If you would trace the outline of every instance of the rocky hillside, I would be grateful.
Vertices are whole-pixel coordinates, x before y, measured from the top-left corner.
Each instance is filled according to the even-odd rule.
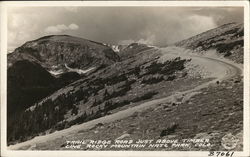
[[[18,48],[12,53],[8,55],[8,109],[9,115],[13,115],[20,111],[29,107],[38,101],[48,96],[57,90],[71,83],[84,76],[82,73],[94,72],[99,70],[120,60],[120,57],[108,46],[96,42],[69,36],[61,35],[59,36],[47,36],[26,43],[22,46]],[[129,50],[138,50],[139,45],[132,47],[130,46]],[[79,75],[79,71],[81,72],[82,76]],[[90,68],[86,70],[82,70],[82,69]]]
[[[187,73],[185,70],[185,64],[191,60],[188,60],[179,58],[174,58],[170,60],[159,61],[161,54],[154,49],[137,44],[132,44],[127,49],[128,55],[129,57],[113,64],[107,67],[101,67],[89,73],[84,77],[64,87],[38,102],[21,113],[18,118],[8,123],[8,128],[10,130],[8,137],[8,143],[24,141],[36,135],[50,133],[59,130],[67,128],[73,125],[78,124],[104,116],[125,108],[131,106],[150,100],[156,97],[160,97],[165,94],[164,90],[169,91],[169,86],[172,86],[173,82],[187,79]],[[32,122],[26,117],[32,117]]]
[[[243,57],[244,35],[244,29],[243,24],[233,23],[229,23],[221,26],[217,28],[212,29],[187,39],[176,43],[175,45],[180,47],[184,47],[190,49],[191,49],[197,52],[202,53],[208,50],[214,49],[218,51],[217,52],[225,57],[230,59],[238,63],[243,63]]]
[[[16,61],[25,59],[34,61],[40,64],[49,71],[55,72],[60,71],[66,71],[71,68],[72,69],[76,69],[85,70],[89,68],[94,68],[98,67],[102,65],[108,65],[112,64],[117,61],[119,61],[119,57],[111,48],[100,43],[80,38],[70,36],[66,35],[50,35],[52,36],[47,36],[31,41],[27,42],[22,46],[17,48],[14,52],[8,55],[8,65],[10,66],[16,62]]]
[[[92,71],[95,69],[99,69],[112,64],[120,60],[119,56],[109,47],[97,42],[65,35],[54,35],[42,37],[36,40],[30,41],[19,47],[13,52],[7,55],[8,63],[7,77],[8,82],[7,86],[8,90],[7,98],[8,108],[8,125],[19,125],[15,122],[17,117],[22,116],[22,112],[42,99],[48,96],[57,90],[81,78],[85,77],[84,73]]]

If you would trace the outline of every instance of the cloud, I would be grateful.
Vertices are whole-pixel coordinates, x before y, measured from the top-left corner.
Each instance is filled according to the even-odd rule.
[[[192,15],[188,17],[188,19],[191,23],[192,21],[193,27],[197,32],[197,33],[202,32],[209,29],[214,28],[218,25],[216,24],[215,20],[212,17],[199,15]]]
[[[15,48],[28,41],[36,39],[49,34],[66,34],[105,43],[115,44],[124,43],[128,44],[134,42],[139,42],[157,46],[165,46],[192,36],[216,27],[223,24],[231,22],[243,22],[243,8],[239,7],[81,7],[75,6],[77,7],[14,7],[8,8],[8,47],[12,47]]]
[[[137,42],[131,39],[127,39],[129,40],[122,40],[117,43],[120,45],[128,45],[132,43],[133,43]]]
[[[142,22],[137,22],[136,26],[140,26],[138,28],[134,27],[136,31],[136,33],[126,33],[130,35],[130,37],[129,38],[122,40],[119,41],[118,44],[125,44],[125,45],[129,44],[133,42],[141,43],[151,45],[159,46],[163,46],[170,45],[176,42],[198,34],[213,28],[217,27],[217,25],[212,17],[207,16],[203,15],[197,15],[193,14],[187,15],[179,14],[181,15],[176,15],[175,17],[170,14],[169,15],[165,15],[165,18],[161,18],[161,19],[155,17],[150,20],[146,20]],[[134,21],[130,23],[134,23],[136,21]]]
[[[68,29],[75,30],[79,29],[79,26],[75,24],[70,24],[68,27],[70,28]]]
[[[152,36],[147,36],[147,38],[143,38],[136,40],[131,39],[118,41],[118,44],[121,45],[128,45],[132,43],[141,43],[142,44],[153,45],[156,41],[155,42],[156,38],[154,35],[150,35]]]
[[[7,24],[8,28],[8,32],[7,36],[8,40],[8,51],[12,51],[19,46],[20,46],[27,41],[37,36],[37,34],[39,27],[36,23],[32,22],[39,18],[39,15],[35,13],[33,14],[28,14],[24,13],[16,12],[10,9],[10,14],[8,14],[8,19]]]
[[[60,24],[53,26],[49,26],[44,30],[46,34],[47,33],[59,33],[63,32],[67,30],[75,30],[79,29],[79,26],[73,23],[68,26],[64,25],[65,24]]]

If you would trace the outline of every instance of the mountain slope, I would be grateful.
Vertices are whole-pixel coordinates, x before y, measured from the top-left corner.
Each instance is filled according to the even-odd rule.
[[[66,65],[71,68],[83,69],[87,69],[93,67],[98,67],[101,65],[108,65],[112,64],[117,61],[119,61],[119,57],[111,48],[100,43],[80,38],[66,35],[50,35],[52,36],[47,36],[31,41],[25,43],[25,44],[18,48],[12,53],[8,55],[8,65],[10,66],[14,63],[19,60],[26,59],[35,61],[40,64],[45,68],[50,71],[62,70],[67,71]]]
[[[38,64],[34,62],[31,62],[27,60],[16,61],[10,68],[9,67],[7,72],[8,74],[8,86],[7,84],[8,92],[7,96],[8,98],[8,113],[11,114],[16,111],[21,110],[27,107],[28,107],[36,101],[46,96],[54,90],[51,89],[55,88],[54,84],[56,83],[56,78],[55,78],[48,72]]]
[[[79,74],[72,72],[65,73],[59,76],[60,77],[55,77],[47,71],[42,66],[35,62],[32,62],[28,60],[21,60],[14,63],[7,71],[7,91],[8,115],[12,115],[23,110],[24,109],[30,106],[39,100],[47,96],[56,90],[80,78]]]
[[[92,41],[75,37],[64,35],[54,35],[50,36],[46,36],[32,41],[27,42],[12,53],[8,54],[7,58],[8,68],[8,115],[13,115],[22,112],[25,108],[29,107],[41,99],[80,78],[80,74],[84,77],[83,73],[86,73],[96,68],[112,64],[119,60],[119,56],[110,48],[99,43]],[[88,69],[86,70],[80,70],[82,69]]]
[[[97,76],[103,76],[99,78],[91,77],[94,80],[80,80],[72,84],[73,88],[68,92],[66,92],[57,98],[53,97],[48,98],[45,103],[35,107],[31,110],[27,110],[26,115],[37,116],[47,110],[51,111],[55,110],[55,114],[40,116],[40,119],[46,119],[39,125],[44,128],[48,117],[55,116],[47,122],[56,123],[55,119],[64,119],[57,126],[48,131],[66,129],[48,135],[37,137],[29,141],[9,147],[12,149],[43,149],[47,150],[64,149],[75,149],[67,147],[66,140],[84,139],[103,140],[109,139],[114,140],[118,138],[121,139],[126,135],[125,139],[165,139],[174,136],[173,138],[182,139],[193,138],[199,135],[205,136],[210,139],[209,132],[219,133],[220,138],[224,136],[229,131],[240,129],[242,130],[241,125],[234,125],[242,121],[241,104],[242,98],[236,96],[243,94],[234,89],[225,87],[225,82],[220,85],[213,84],[209,88],[209,95],[206,87],[215,80],[208,82],[204,79],[200,80],[190,79],[197,84],[187,82],[188,77],[178,77],[174,80],[143,81],[148,75],[145,76],[145,72],[159,76],[163,71],[166,77],[170,74],[183,73],[183,60],[178,59],[169,60],[160,64],[151,60],[147,60],[148,65],[143,58],[155,52],[152,51],[138,53],[136,56],[136,61],[131,62],[123,61],[129,70],[131,63],[146,63],[139,66],[139,70],[131,71],[126,72],[124,66],[120,69],[121,65],[114,65],[111,70],[105,69],[101,70]],[[202,63],[209,64],[216,67],[223,67],[222,76],[214,77],[218,80],[235,77],[242,71],[233,65],[214,59],[199,56]],[[106,78],[105,71],[119,74],[124,73],[128,80],[124,84],[122,80],[110,79]],[[220,145],[220,141],[216,138],[216,144],[213,148],[207,147],[191,147],[192,150],[209,150]],[[100,150],[99,148],[89,147],[84,144],[78,149],[85,150]],[[83,102],[73,103],[82,97],[93,100],[97,100],[90,104],[88,100]],[[63,116],[56,118],[56,115],[61,115],[66,106],[66,111],[71,108],[71,115],[67,114]],[[75,119],[69,118],[81,113],[81,109],[85,109],[85,113]],[[103,150],[128,150],[125,148],[109,148],[104,147]],[[127,95],[116,95],[120,88]],[[169,147],[170,150],[182,150],[186,148],[178,147],[175,148]],[[84,95],[89,91],[93,91],[97,90],[96,94]],[[166,150],[166,148],[157,147],[149,150]],[[162,98],[165,92],[169,92],[172,94]],[[230,83],[237,87],[239,83],[235,84],[230,79]],[[174,129],[171,127],[174,123],[178,127]],[[207,92],[198,92],[197,90],[203,89]],[[69,128],[72,124],[82,124]],[[68,98],[74,98],[70,101],[65,102]],[[128,90],[124,91],[124,87],[129,87]],[[215,114],[218,109],[221,114]],[[151,59],[159,57],[150,56]],[[118,71],[113,71],[116,66]],[[86,112],[91,108],[92,112]],[[233,124],[234,128],[228,127]],[[131,79],[139,80],[133,82]],[[225,89],[228,91],[225,96]],[[75,108],[69,105],[74,104]],[[193,56],[197,59],[197,54]],[[99,87],[104,83],[104,87]],[[105,116],[108,113],[112,115]],[[161,52],[168,55],[169,53]],[[196,97],[195,101],[192,97]],[[235,114],[227,114],[232,112]],[[183,50],[179,49],[180,53]],[[98,119],[95,118],[102,117]]]
[[[135,107],[147,102],[153,102],[157,107],[158,103],[163,103],[163,112],[175,112],[183,104],[187,106],[192,96],[192,90],[204,88],[211,82],[216,81],[216,86],[225,85],[221,82],[220,75],[224,79],[238,75],[237,69],[227,63],[201,55],[185,54],[186,50],[180,47],[190,48],[198,53],[210,53],[206,50],[216,49],[218,53],[235,61],[241,62],[243,55],[243,37],[241,25],[231,23],[182,41],[176,44],[178,47],[157,48],[143,44],[133,43],[119,51],[120,56],[112,55],[103,57],[103,51],[107,50],[110,51],[110,47],[91,41],[87,41],[83,44],[82,48],[89,50],[86,56],[92,56],[92,49],[101,49],[105,47],[100,53],[101,59],[97,59],[99,56],[99,52],[93,52],[96,56],[90,60],[95,60],[97,62],[85,64],[83,59],[78,60],[78,55],[82,55],[82,50],[75,52],[76,45],[72,45],[72,49],[68,51],[68,43],[72,44],[68,36],[55,36],[44,37],[31,42],[16,52],[10,63],[9,69],[15,66],[15,57],[19,55],[39,65],[40,64],[48,70],[70,70],[74,71],[77,69],[88,71],[87,75],[67,85],[38,101],[15,116],[11,122],[8,122],[8,145],[25,141],[35,136],[39,136],[45,134],[49,134],[58,130],[66,129],[74,125],[84,123],[102,117],[111,117],[121,110],[129,112]],[[43,45],[43,40],[53,43],[62,43],[67,42],[66,47],[61,47],[54,51],[52,45],[51,50],[42,51],[39,45]],[[75,73],[64,73],[56,76],[67,82]],[[166,97],[172,98],[167,102],[160,102],[154,101]],[[82,39],[73,38],[72,42],[82,45]],[[75,58],[65,58],[65,54],[69,55],[71,51],[75,53]],[[161,114],[156,114],[154,120],[158,119],[165,121]],[[98,134],[94,133],[96,138],[106,136],[102,133]],[[112,60],[106,67],[106,59]],[[146,131],[142,127],[139,136]],[[85,68],[92,68],[94,64],[95,69],[89,71]],[[137,126],[142,124],[137,124],[132,127],[137,130]],[[191,91],[190,96],[184,94]],[[93,48],[87,48],[86,43]],[[112,134],[112,138],[119,136]],[[156,128],[162,127],[160,123]],[[54,82],[53,78],[48,82]],[[129,131],[130,135],[135,131]],[[187,114],[183,111],[181,114]],[[28,51],[31,46],[32,50]],[[64,52],[62,56],[60,52]]]
[[[152,99],[156,96],[158,97],[167,93],[163,92],[163,88],[169,88],[168,85],[173,85],[172,81],[183,81],[187,76],[184,65],[191,60],[188,60],[179,58],[179,57],[168,60],[160,61],[158,60],[162,54],[157,51],[157,49],[149,48],[146,46],[141,47],[135,45],[128,49],[136,49],[132,54],[128,54],[129,57],[106,67],[100,68],[88,73],[85,77],[78,80],[65,87],[64,87],[25,110],[22,114],[23,115],[10,125],[10,130],[15,130],[8,135],[8,142],[18,142],[26,140],[31,137],[40,134],[50,133],[59,130],[67,128],[73,125],[92,120],[106,115],[126,107],[137,104]],[[25,132],[22,139],[19,135],[19,132]],[[21,127],[13,124],[19,124],[19,123],[24,125],[26,127]],[[33,121],[29,121],[26,117],[33,117]]]
[[[243,24],[233,23],[228,23],[216,28],[210,30],[192,37],[185,40],[180,41],[175,44],[177,46],[186,48],[191,49],[197,52],[206,52],[204,51],[215,49],[217,52],[225,57],[230,59],[238,63],[243,63],[243,58],[244,36],[244,31]]]

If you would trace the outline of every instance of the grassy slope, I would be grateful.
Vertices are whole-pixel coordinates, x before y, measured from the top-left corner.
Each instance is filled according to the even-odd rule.
[[[88,139],[97,140],[113,140],[124,134],[129,134],[128,140],[131,139],[135,140],[140,139],[180,139],[178,140],[189,138],[210,138],[210,143],[214,146],[207,148],[192,147],[187,149],[183,148],[162,148],[146,149],[149,150],[222,150],[227,151],[221,145],[221,140],[223,136],[230,133],[236,136],[240,139],[237,146],[234,150],[242,150],[243,111],[243,97],[242,92],[244,83],[232,80],[222,82],[218,85],[213,85],[208,88],[202,90],[202,92],[195,95],[187,102],[177,106],[172,104],[161,104],[156,108],[148,110],[144,112],[136,113],[127,118],[103,125],[99,125],[91,129],[80,131],[76,134],[72,134],[55,140],[40,144],[37,144],[34,149],[44,150],[65,149],[65,144],[66,140],[84,140]],[[176,129],[171,133],[167,135],[162,135],[162,131],[170,127],[174,123],[178,125]],[[82,145],[82,149],[86,150],[86,145]],[[126,149],[118,148],[114,150],[130,150]],[[137,151],[141,149],[133,149]]]

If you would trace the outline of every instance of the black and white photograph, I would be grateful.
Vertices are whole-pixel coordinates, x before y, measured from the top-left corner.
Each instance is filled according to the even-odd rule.
[[[184,156],[191,152],[198,153],[203,152],[203,156],[231,157],[242,156],[249,156],[249,30],[249,4],[245,2],[220,2],[206,3],[186,2],[177,3],[159,2],[127,2],[100,3],[96,2],[82,2],[33,3],[3,3],[1,31],[1,144],[3,156],[9,157],[8,153],[13,153],[17,156],[21,153],[29,152],[34,153],[38,151],[40,155],[44,152],[51,151],[62,154],[99,153],[99,157],[115,151],[119,156],[118,151],[131,156],[136,154],[157,153],[163,154],[178,152],[184,154],[173,154],[173,156]]]

